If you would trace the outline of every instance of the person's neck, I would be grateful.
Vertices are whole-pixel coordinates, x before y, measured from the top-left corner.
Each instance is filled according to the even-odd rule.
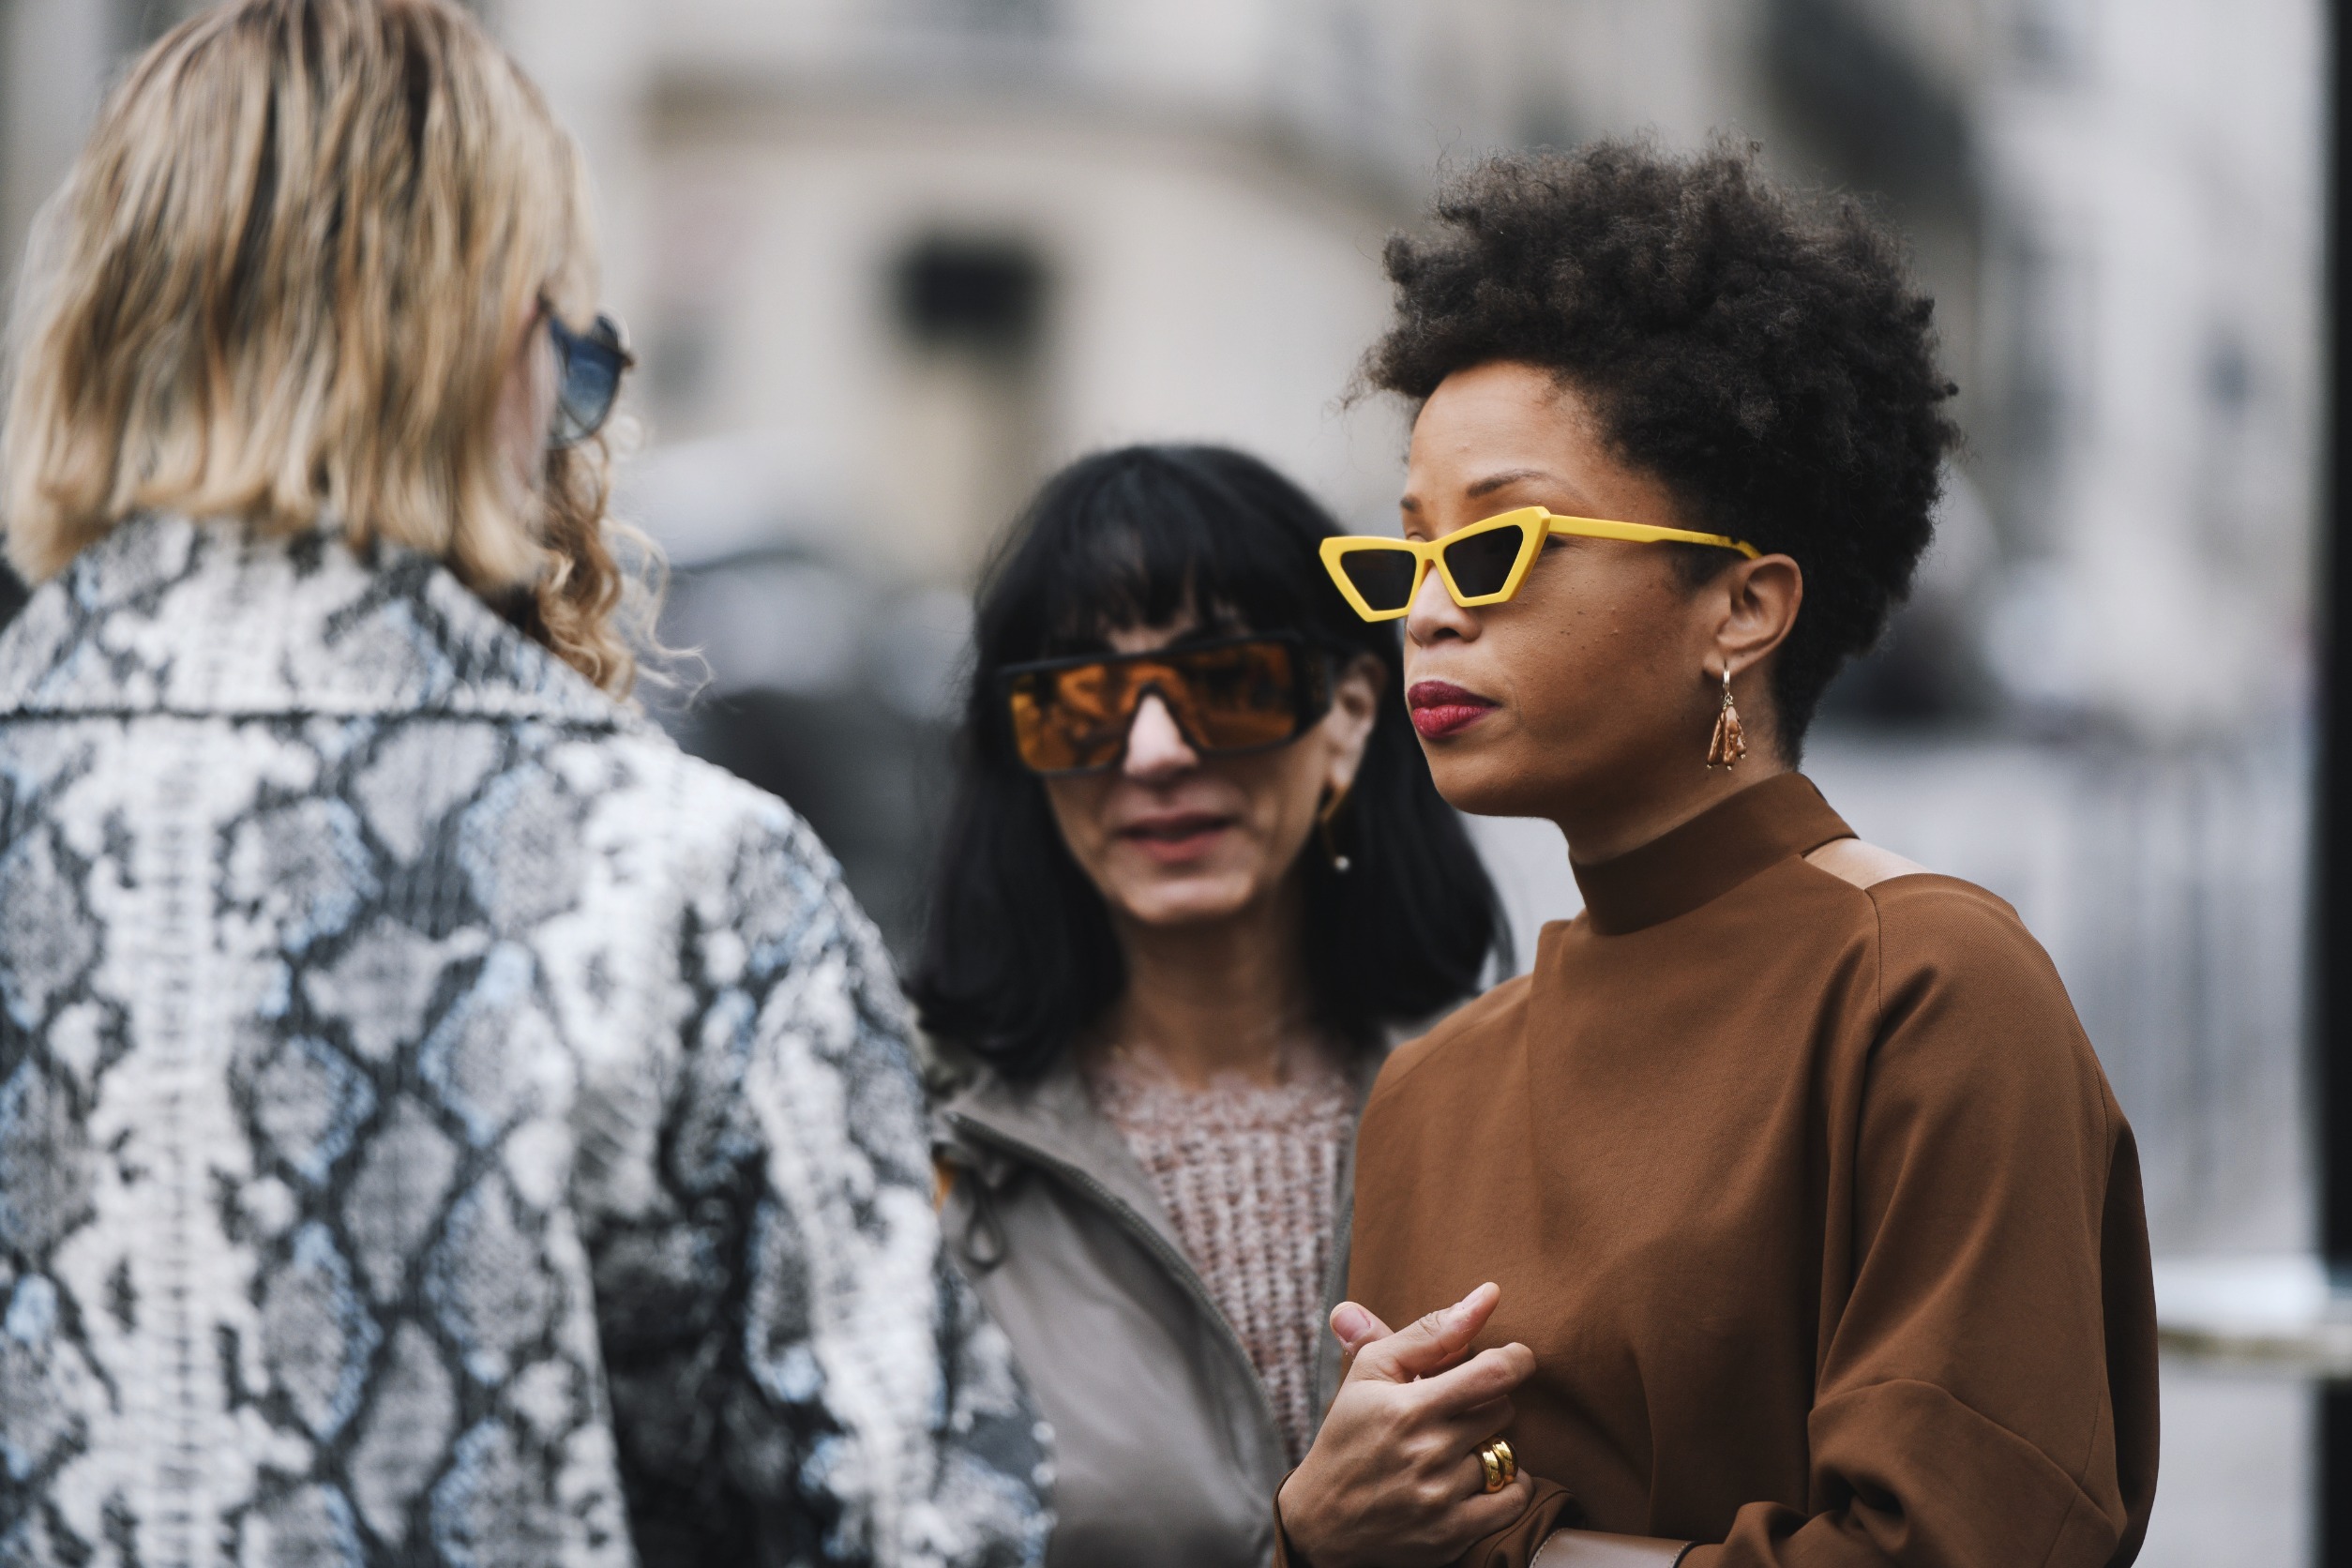
[[[1162,1074],[1187,1087],[1204,1087],[1220,1078],[1238,1077],[1261,1085],[1283,1082],[1290,1053],[1313,1042],[1312,1002],[1301,948],[1302,889],[1293,882],[1278,896],[1224,920],[1177,926],[1150,926],[1122,918],[1118,925],[1127,970],[1127,988],[1103,1021],[1101,1044],[1108,1052],[1143,1057]]]
[[[1662,771],[1663,776],[1626,780],[1616,789],[1589,791],[1554,811],[1552,819],[1566,837],[1572,861],[1585,866],[1602,863],[1638,849],[1699,816],[1730,796],[1790,769],[1768,749],[1758,746],[1736,768],[1697,770],[1682,763]]]

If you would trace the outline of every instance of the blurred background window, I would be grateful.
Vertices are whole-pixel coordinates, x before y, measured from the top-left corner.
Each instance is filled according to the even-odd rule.
[[[1399,409],[1341,399],[1389,304],[1377,262],[1383,234],[1413,220],[1442,171],[1491,151],[1636,130],[1692,146],[1719,128],[1759,140],[1783,176],[1862,192],[1905,230],[1937,309],[1968,436],[1913,604],[1828,703],[1807,768],[1866,837],[2010,898],[2054,956],[2142,1140],[2167,1339],[2165,1470],[2144,1563],[2352,1561],[2352,1533],[2322,1541],[2319,1502],[2351,1493],[2352,1407],[2315,1392],[2352,1369],[2352,1334],[2322,1262],[2306,1055],[2314,717],[2314,576],[2326,399],[2329,36],[2320,0],[485,0],[480,7],[588,147],[601,202],[610,297],[643,349],[624,510],[663,543],[676,568],[664,635],[701,656],[647,701],[687,746],[781,793],[816,824],[899,950],[912,940],[976,572],[1032,484],[1074,454],[1123,440],[1223,440],[1267,456],[1364,529],[1393,530],[1405,433]],[[183,11],[173,0],[0,0],[0,240],[14,258],[112,72]],[[1477,822],[1520,936],[1576,907],[1557,834],[1542,823]]]
[[[909,248],[897,262],[897,304],[901,326],[916,346],[935,352],[966,354],[1016,368],[1038,349],[1046,282],[1043,264],[1032,249],[1017,241],[996,241],[940,234],[927,236]]]

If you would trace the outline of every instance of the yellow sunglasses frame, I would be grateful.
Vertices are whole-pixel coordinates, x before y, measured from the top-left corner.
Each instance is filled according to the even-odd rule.
[[[1555,535],[1640,542],[1690,543],[1735,550],[1749,560],[1761,553],[1751,544],[1724,535],[1654,525],[1564,516],[1535,506],[1519,508],[1475,522],[1433,540],[1422,541],[1377,535],[1340,535],[1324,538],[1319,547],[1320,559],[1335,586],[1359,616],[1369,623],[1406,617],[1434,565],[1449,596],[1462,608],[1476,608],[1506,601],[1517,593],[1546,538]],[[1466,538],[1507,527],[1526,528],[1526,540],[1500,590],[1484,596],[1466,596],[1453,577],[1441,551]],[[1346,555],[1369,550],[1409,553],[1416,559],[1416,571],[1404,607],[1389,611],[1376,610],[1368,605],[1341,565]]]

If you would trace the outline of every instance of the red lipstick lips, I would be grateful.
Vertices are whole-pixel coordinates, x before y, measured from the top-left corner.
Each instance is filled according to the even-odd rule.
[[[1496,702],[1446,682],[1431,680],[1415,683],[1407,695],[1411,720],[1418,733],[1425,739],[1437,739],[1458,733],[1496,709]]]

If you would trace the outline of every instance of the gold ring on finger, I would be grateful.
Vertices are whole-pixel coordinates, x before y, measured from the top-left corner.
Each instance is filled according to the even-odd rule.
[[[1503,1472],[1503,1482],[1506,1485],[1515,1479],[1518,1470],[1515,1453],[1510,1443],[1500,1436],[1491,1440],[1490,1446],[1500,1462]]]
[[[1484,1476],[1483,1490],[1489,1494],[1500,1491],[1510,1483],[1510,1477],[1504,1468],[1504,1461],[1497,1451],[1496,1444],[1489,1442],[1477,1449],[1476,1454],[1481,1465]]]

